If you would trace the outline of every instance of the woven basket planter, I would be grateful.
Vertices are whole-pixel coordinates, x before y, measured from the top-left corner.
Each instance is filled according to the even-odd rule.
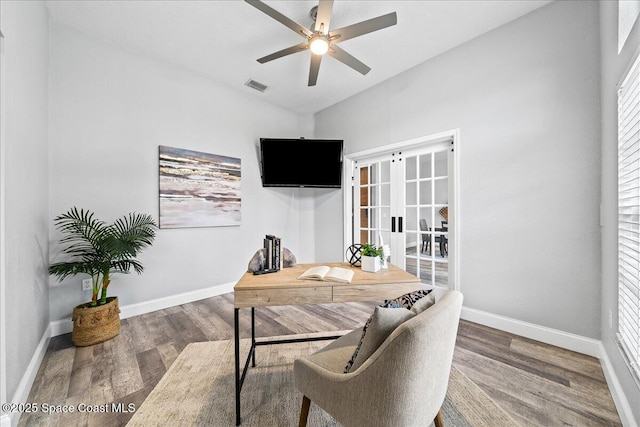
[[[92,307],[87,303],[76,306],[73,311],[73,322],[72,341],[78,347],[94,345],[108,340],[116,336],[120,333],[120,319],[119,315],[120,311],[117,297],[108,297],[106,304]]]

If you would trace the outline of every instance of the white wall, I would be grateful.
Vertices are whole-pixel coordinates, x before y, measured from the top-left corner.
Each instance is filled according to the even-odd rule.
[[[456,128],[460,128],[460,288],[466,296],[464,306],[587,337],[600,338],[600,313],[599,158],[600,152],[598,2],[561,1],[552,3],[317,114],[316,119],[316,137],[344,137],[347,154]],[[334,244],[340,237],[342,200],[336,196],[318,200],[316,216],[323,219],[325,230],[336,230],[316,235],[317,253],[325,257],[340,256],[343,249]]]
[[[3,279],[4,295],[2,319],[6,335],[0,338],[6,353],[6,368],[2,366],[3,395],[0,401],[7,402],[14,398],[23,375],[49,324],[48,279],[48,150],[47,141],[48,119],[47,99],[48,95],[48,22],[44,3],[37,1],[25,2],[1,1],[0,6],[0,28],[5,37],[4,76],[6,88],[4,118],[6,143],[1,171],[4,184],[5,219],[3,240],[5,249]]]
[[[640,45],[640,22],[636,22],[623,50],[618,55],[618,2],[614,1],[600,2],[600,23],[602,74],[602,117],[602,137],[601,142],[602,158],[601,162],[602,208],[602,282],[601,339],[604,347],[636,420],[640,421],[640,390],[634,382],[615,342],[618,300],[617,217],[617,131],[617,86],[621,81],[632,61],[637,56]],[[612,328],[609,323],[609,311],[613,316]]]
[[[288,137],[311,136],[313,120],[261,102],[239,91],[228,89],[190,72],[90,38],[70,28],[51,24],[50,93],[50,219],[73,206],[94,210],[100,218],[108,221],[132,211],[148,213],[158,219],[158,145],[165,145],[242,158],[242,225],[234,227],[159,230],[155,244],[139,256],[146,270],[140,277],[134,273],[115,277],[110,287],[110,295],[119,295],[120,305],[128,305],[234,282],[241,276],[254,252],[259,248],[266,233],[278,234],[301,262],[313,260],[313,235],[299,236],[298,223],[312,221],[304,216],[314,214],[300,209],[309,203],[307,194],[298,189],[266,189],[261,186],[257,147],[260,137]],[[68,279],[61,283],[51,277],[51,321],[69,317],[74,305],[87,301],[91,292],[81,292],[79,278]],[[52,260],[56,260],[59,234],[52,227],[51,236]]]

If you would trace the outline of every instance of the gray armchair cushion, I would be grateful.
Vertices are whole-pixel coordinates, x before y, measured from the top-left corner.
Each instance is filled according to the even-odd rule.
[[[346,365],[344,372],[347,373],[358,368],[364,362],[397,327],[405,321],[417,314],[403,307],[388,307],[376,306],[372,315],[364,326],[360,341],[356,349]]]
[[[332,342],[320,350],[306,357],[312,363],[328,371],[338,374],[342,374],[347,360],[354,354],[356,348],[359,344],[361,339],[363,328],[360,327]]]

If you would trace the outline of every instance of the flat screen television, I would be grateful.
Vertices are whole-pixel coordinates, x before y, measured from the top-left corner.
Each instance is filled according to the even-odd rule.
[[[327,188],[340,188],[342,180],[343,140],[321,139],[295,139],[273,138],[260,138],[261,165],[262,187],[304,187]]]

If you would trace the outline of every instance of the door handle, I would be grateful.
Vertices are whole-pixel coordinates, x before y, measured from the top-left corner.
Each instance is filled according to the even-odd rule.
[[[392,217],[391,220],[391,232],[395,232],[396,226],[395,217]]]
[[[398,232],[400,232],[401,234],[402,230],[403,219],[402,217],[398,217]]]

